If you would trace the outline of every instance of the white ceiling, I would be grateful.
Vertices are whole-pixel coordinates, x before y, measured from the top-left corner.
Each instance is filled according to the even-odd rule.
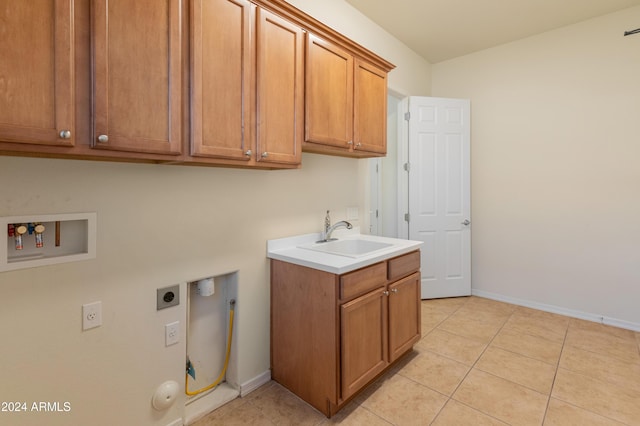
[[[435,63],[495,46],[627,8],[640,5],[640,0],[345,0],[350,4],[419,54],[431,63]],[[621,35],[632,28],[620,28]]]

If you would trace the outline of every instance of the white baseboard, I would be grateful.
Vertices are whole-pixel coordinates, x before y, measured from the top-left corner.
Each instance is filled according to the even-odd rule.
[[[261,386],[267,383],[271,380],[271,374],[269,369],[261,374],[255,377],[244,383],[240,384],[240,396],[243,397],[255,390]]]
[[[504,302],[527,307],[544,311],[563,315],[571,317],[599,323],[640,332],[640,324],[606,316],[569,309],[552,305],[534,302],[479,290],[472,290],[472,295],[485,298]]]

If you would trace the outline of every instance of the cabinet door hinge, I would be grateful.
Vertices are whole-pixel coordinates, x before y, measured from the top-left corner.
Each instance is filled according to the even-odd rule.
[[[404,114],[404,118],[407,122],[408,121],[410,120],[410,116],[411,116],[410,112],[405,112]]]
[[[409,164],[408,162],[404,164],[404,170],[408,172],[410,171],[410,167],[411,169],[410,162]]]
[[[404,219],[406,222],[410,222],[410,215],[409,213],[405,213],[404,215]]]

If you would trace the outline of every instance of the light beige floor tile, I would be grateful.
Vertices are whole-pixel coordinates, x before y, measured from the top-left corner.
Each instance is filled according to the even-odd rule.
[[[461,363],[437,354],[427,351],[423,351],[417,356],[396,372],[405,377],[446,395],[451,395],[470,369],[470,366]]]
[[[378,416],[395,425],[420,425],[429,424],[436,416],[447,401],[446,397],[424,386],[414,382],[400,375],[395,375],[386,380],[366,396],[361,405]]]
[[[436,419],[432,424],[432,426],[459,426],[463,425],[484,426],[503,426],[507,424],[456,401],[452,399],[449,400]]]
[[[562,344],[564,340],[568,326],[568,319],[564,322],[556,319],[527,315],[523,315],[516,311],[504,325],[504,329],[519,333],[531,335],[544,338],[551,341]]]
[[[572,328],[576,328],[596,332],[603,333],[607,335],[613,335],[620,338],[629,340],[633,341],[636,333],[630,330],[625,329],[602,324],[590,321],[572,318],[569,327]]]
[[[249,424],[257,426],[275,426],[276,424],[269,419],[262,411],[244,399],[238,398],[224,405],[203,418],[192,424],[192,426],[243,426]]]
[[[589,411],[594,412],[602,416],[616,420],[629,425],[640,425],[640,393],[636,392],[579,374],[559,367],[551,396]]]
[[[472,338],[486,343],[490,342],[500,329],[504,323],[504,321],[497,321],[485,322],[469,316],[467,315],[455,313],[439,325],[438,325],[437,329],[446,331],[464,337]]]
[[[510,315],[515,312],[518,307],[515,305],[499,301],[483,298],[472,296],[468,303],[464,306],[480,311],[492,313],[500,315]]]
[[[544,422],[544,426],[583,426],[587,425],[594,426],[622,426],[623,424],[611,419],[599,415],[556,399],[551,397]]]
[[[470,297],[457,297],[455,298],[447,298],[435,299],[423,300],[422,304],[428,307],[440,310],[441,311],[450,314],[454,312],[464,305],[469,301]]]
[[[370,426],[391,426],[392,424],[386,421],[365,408],[355,403],[350,403],[331,418],[323,420],[319,425],[323,426],[330,425],[359,426],[365,425]]]
[[[474,368],[467,376],[453,396],[454,399],[486,414],[509,424],[526,425],[538,425],[542,424],[548,397],[543,394],[509,381],[478,370]]]
[[[419,341],[415,346],[419,351],[428,350],[440,354],[470,366],[478,359],[486,347],[486,343],[452,334],[438,329],[435,329],[430,333]]]
[[[279,384],[272,382],[271,386],[266,387],[263,391],[250,398],[248,402],[259,409],[265,416],[278,425],[315,425],[325,418],[325,416]]]
[[[468,303],[453,314],[453,316],[466,318],[472,320],[487,323],[503,324],[510,317],[511,313],[506,313],[486,307],[473,305]]]
[[[475,368],[516,383],[522,385],[546,395],[550,394],[556,369],[556,367],[538,360],[498,348],[493,347],[489,347],[483,354],[474,367]]]
[[[630,340],[625,338],[620,338],[615,335],[602,332],[577,328],[572,328],[568,331],[565,345],[618,358],[625,361],[635,363],[640,363],[640,356],[637,344]]]
[[[545,339],[541,337],[515,332],[509,329],[503,328],[496,336],[490,345],[498,347],[536,359],[554,365],[558,363],[562,349],[562,344]]]
[[[443,321],[448,318],[450,314],[435,308],[427,306],[426,304],[422,304],[421,317],[421,327],[422,335],[423,337]]]
[[[633,363],[621,360],[617,358],[593,352],[586,351],[573,346],[566,346],[563,350],[562,356],[559,367],[619,386],[624,387],[636,392],[640,393],[640,363]]]
[[[571,320],[569,317],[562,315],[554,313],[526,307],[522,306],[518,306],[515,312],[514,312],[517,316],[521,316],[548,320],[552,322],[555,322],[563,326],[568,326]]]

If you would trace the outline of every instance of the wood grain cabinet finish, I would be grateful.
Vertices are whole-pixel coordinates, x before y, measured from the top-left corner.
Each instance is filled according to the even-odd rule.
[[[0,149],[0,155],[7,155],[155,163],[212,165],[272,169],[300,168],[302,151],[357,157],[385,155],[386,75],[393,65],[283,0],[0,0]]]
[[[194,0],[192,4],[191,65],[192,76],[191,121],[192,130],[191,151],[192,156],[237,160],[251,164],[299,165],[301,159],[303,98],[303,60],[304,38],[302,29],[246,0]]]
[[[306,116],[305,151],[360,157],[372,157],[386,155],[387,71],[363,60],[354,57],[347,51],[310,33],[307,38],[306,69]]]
[[[93,148],[110,150],[177,155],[182,152],[182,20],[183,8],[182,0],[93,0],[92,5],[93,111]]]
[[[329,417],[334,414],[367,385],[411,349],[420,338],[420,295],[419,250],[342,275],[338,275],[276,260],[271,260],[271,358],[272,378],[280,383]],[[394,263],[403,265],[403,272],[388,280],[388,266]]]
[[[245,0],[193,0],[191,10],[191,152],[192,156],[240,160],[248,162],[252,157],[252,77],[253,55],[251,41],[252,17],[252,4]]]
[[[306,98],[306,127],[305,142],[340,148],[349,150],[353,142],[353,56],[347,51],[316,36],[309,34],[307,38],[306,57],[306,86],[305,90]],[[305,149],[312,148],[307,144]]]
[[[278,16],[258,7],[257,12],[257,69],[256,96],[257,100],[256,125],[256,162],[299,165],[301,161],[304,125],[304,31],[299,27]]]
[[[35,0],[31,1],[0,0],[0,103],[0,140],[14,143],[59,146],[73,146],[75,141],[74,113],[74,38],[73,0]]]

